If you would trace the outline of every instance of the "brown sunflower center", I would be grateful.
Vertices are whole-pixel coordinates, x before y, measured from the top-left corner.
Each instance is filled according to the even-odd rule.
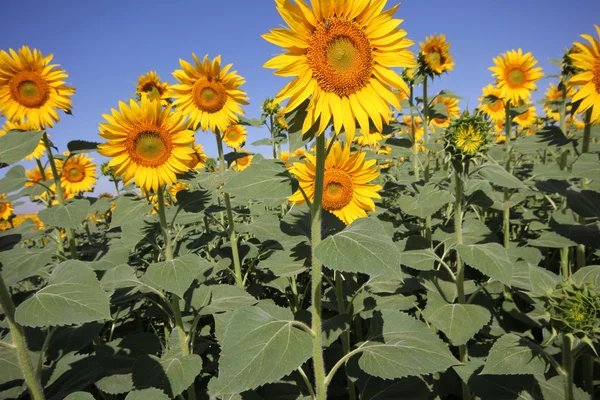
[[[221,110],[224,106],[227,99],[227,95],[222,84],[218,81],[212,81],[205,78],[201,78],[195,83],[192,90],[192,98],[195,105],[201,110],[210,113],[215,113]]]
[[[149,124],[138,127],[138,129],[131,132],[126,142],[126,147],[133,162],[139,165],[152,167],[156,167],[165,163],[169,159],[173,147],[169,133],[154,125]]]
[[[45,104],[49,97],[49,84],[36,72],[29,71],[25,72],[19,72],[10,80],[10,90],[13,98],[22,105],[29,108],[39,108]]]
[[[332,211],[342,209],[351,202],[353,193],[353,186],[351,177],[346,171],[334,168],[325,171],[324,178],[324,187],[322,204],[324,209]]]
[[[76,163],[68,163],[64,169],[65,173],[63,175],[64,179],[71,183],[77,183],[82,181],[86,176],[85,172],[85,168],[81,165]]]
[[[596,61],[596,62],[593,68],[593,75],[592,82],[594,83],[595,87],[597,93],[600,93],[600,61]]]
[[[520,68],[513,68],[508,72],[507,77],[507,81],[511,87],[517,87],[522,86],[526,79],[526,75],[524,71]]]
[[[329,93],[334,93],[341,97],[350,95],[357,92],[367,85],[371,77],[374,64],[372,46],[366,34],[356,22],[334,18],[320,23],[315,30],[310,40],[310,46],[307,53],[307,60],[312,70],[314,76],[321,89]]]
[[[243,156],[245,157],[238,158],[236,161],[236,163],[240,166],[246,166],[249,164],[250,160],[248,156]]]

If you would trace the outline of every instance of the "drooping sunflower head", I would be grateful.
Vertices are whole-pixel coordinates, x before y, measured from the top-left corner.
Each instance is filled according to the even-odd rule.
[[[478,100],[480,101],[479,110],[483,113],[489,116],[489,117],[493,122],[498,123],[504,121],[506,117],[505,106],[504,102],[502,99],[502,91],[497,87],[491,84],[490,84],[482,89],[483,95]]]
[[[143,94],[147,95],[150,100],[160,100],[162,105],[169,105],[169,82],[164,82],[160,80],[160,78],[155,71],[150,71],[144,75],[140,76],[136,88],[136,93],[141,96]]]
[[[289,113],[310,98],[302,129],[303,134],[315,127],[317,134],[321,134],[332,120],[336,134],[345,129],[348,142],[353,140],[357,119],[362,131],[369,131],[369,119],[380,133],[390,118],[390,104],[399,111],[400,104],[392,89],[409,91],[406,84],[391,67],[416,67],[413,54],[407,48],[414,43],[405,38],[406,32],[397,27],[402,21],[392,18],[398,6],[382,12],[387,0],[346,2],[334,0],[311,1],[312,9],[303,1],[285,1],[277,0],[277,9],[290,28],[277,28],[262,36],[268,41],[283,48],[286,52],[271,59],[263,66],[277,70],[275,75],[295,78],[276,95],[275,103],[289,98],[286,108]]]
[[[572,99],[573,103],[580,102],[577,108],[577,112],[581,112],[592,109],[591,122],[596,124],[600,124],[600,26],[596,25],[595,26],[599,40],[587,35],[580,35],[590,43],[590,45],[577,42],[573,44],[578,51],[574,52],[570,55],[573,65],[577,70],[577,74],[573,76],[568,80],[567,85],[572,88],[579,87]]]
[[[183,69],[174,71],[173,75],[180,83],[171,86],[171,94],[174,99],[173,105],[177,107],[183,114],[189,115],[189,124],[195,130],[199,129],[224,132],[230,126],[238,122],[238,115],[244,115],[241,105],[249,104],[247,94],[240,88],[246,81],[234,71],[230,71],[232,64],[227,65],[221,69],[221,57],[217,56],[211,61],[206,54],[201,62],[196,55],[192,54],[195,66],[180,58],[180,64]]]
[[[434,116],[430,121],[430,125],[437,126],[441,128],[445,128],[449,126],[451,120],[460,114],[460,108],[458,104],[459,103],[458,99],[452,98],[447,97],[437,96],[432,105],[434,107],[439,104],[442,104],[445,110],[446,117],[440,116]]]
[[[516,124],[523,128],[527,128],[533,125],[537,120],[536,109],[534,105],[529,105],[525,112],[514,117],[513,120]]]
[[[5,201],[6,197],[7,197],[6,194],[0,194],[0,219],[4,220],[8,220],[11,216],[13,212],[14,209],[12,203],[8,201]]]
[[[64,80],[69,76],[55,64],[51,65],[52,54],[44,57],[38,49],[31,50],[28,46],[24,46],[16,52],[10,48],[8,54],[5,50],[0,51],[0,114],[6,116],[8,120],[20,122],[27,118],[32,127],[37,130],[47,127],[52,127],[54,123],[60,119],[56,110],[71,111],[71,96],[75,93],[75,89],[65,85]]]
[[[566,93],[565,98],[568,99],[572,97],[575,93],[575,90],[571,87],[567,87],[561,82],[558,86],[551,82],[545,93],[544,101],[543,103],[545,112],[548,117],[553,119],[556,121],[560,121],[560,102],[562,102],[563,94],[566,88]],[[566,107],[567,112],[571,109],[571,104]]]
[[[376,164],[376,160],[365,160],[366,153],[360,151],[352,152],[350,144],[342,145],[339,141],[334,143],[325,162],[325,167],[323,189],[322,207],[335,215],[347,225],[351,224],[356,218],[367,217],[367,211],[375,211],[374,198],[381,198],[377,192],[383,188],[379,185],[368,183],[378,178],[380,174]],[[298,180],[300,186],[310,201],[314,201],[315,185],[315,174],[316,156],[306,152],[303,162],[296,162],[288,169]],[[299,189],[288,199],[297,204],[301,204],[305,201],[302,193]]]
[[[531,92],[537,89],[536,83],[543,75],[541,67],[534,67],[537,63],[537,61],[530,52],[523,54],[522,48],[517,50],[511,50],[495,58],[494,59],[495,66],[488,68],[493,72],[492,76],[496,78],[498,87],[500,90],[502,99],[509,101],[514,105],[527,100],[531,97]]]
[[[114,198],[115,197],[111,194],[107,192],[105,192],[98,195],[98,199],[100,199],[104,198],[109,199],[109,200]]]
[[[241,154],[246,154],[239,157],[234,160],[231,166],[231,169],[239,172],[249,167],[252,161],[254,156],[248,153],[249,152],[245,149],[241,148],[236,151]]]
[[[25,170],[28,181],[25,184],[26,187],[33,187],[37,185],[37,183],[43,183],[52,178],[52,174],[50,168],[45,168],[42,173],[39,167],[35,167],[30,170]]]
[[[445,134],[446,150],[453,156],[455,160],[467,160],[482,152],[487,142],[487,137],[491,129],[490,123],[482,118],[481,113],[469,114],[466,110],[459,118],[453,121],[447,129]]]
[[[68,151],[64,153],[66,160],[56,160],[57,167],[60,175],[61,185],[66,194],[75,194],[86,191],[92,191],[96,181],[96,166],[86,154],[80,154],[70,155]]]
[[[228,146],[232,148],[237,149],[243,146],[246,141],[247,135],[247,131],[244,126],[239,124],[234,125],[230,126],[223,132],[223,142]]]
[[[176,174],[188,171],[194,150],[189,146],[194,142],[193,131],[187,129],[185,121],[185,115],[168,107],[163,108],[159,102],[149,100],[146,96],[142,96],[140,103],[130,99],[129,105],[123,102],[119,104],[119,111],[112,109],[112,115],[103,114],[107,122],[100,124],[100,136],[108,141],[99,145],[99,153],[104,156],[112,157],[109,166],[114,168],[114,174],[118,177],[122,176],[125,184],[133,180],[139,187],[156,190],[166,184],[172,184],[177,181]]]
[[[420,43],[421,49],[418,58],[419,67],[422,75],[435,76],[452,70],[455,64],[452,60],[452,56],[449,50],[450,46],[450,42],[447,41],[445,34],[441,34],[427,37],[425,43]]]
[[[0,130],[0,136],[5,135],[8,131],[12,131],[14,130],[28,132],[32,131],[36,131],[39,129],[28,120],[23,120],[20,122],[14,123],[7,119],[4,124]],[[32,153],[26,156],[25,159],[28,160],[40,159],[44,155],[45,151],[45,146],[42,138]]]

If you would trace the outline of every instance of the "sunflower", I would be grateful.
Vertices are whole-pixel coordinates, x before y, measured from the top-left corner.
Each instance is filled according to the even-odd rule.
[[[432,105],[433,106],[440,104],[444,105],[447,117],[434,118],[430,120],[430,125],[437,126],[441,128],[447,128],[450,124],[450,120],[460,114],[460,109],[458,105],[458,99],[451,98],[445,97],[437,96]]]
[[[288,125],[285,117],[286,113],[286,108],[284,107],[280,107],[280,108],[275,115],[275,121],[280,128],[283,129],[287,129]]]
[[[60,175],[61,185],[65,193],[75,194],[86,191],[92,191],[97,179],[96,176],[96,164],[93,163],[91,158],[84,154],[79,154],[71,155],[68,151],[63,154],[65,157],[65,161],[61,160],[56,160],[56,164]]]
[[[420,142],[422,141],[424,130],[422,123],[422,119],[416,115],[411,121],[411,117],[408,115],[403,115],[403,122],[406,126],[406,130],[409,135],[413,141],[413,143]],[[413,135],[413,125],[414,124],[415,132]]]
[[[246,128],[242,125],[237,124],[229,127],[224,131],[223,136],[223,140],[227,146],[235,149],[239,148],[246,142],[247,134]]]
[[[366,211],[375,211],[375,205],[372,198],[381,198],[377,192],[383,188],[379,185],[368,183],[380,176],[376,164],[376,160],[365,160],[366,154],[359,151],[352,153],[350,144],[343,145],[339,142],[335,142],[325,161],[325,167],[323,189],[322,207],[335,215],[347,225],[351,224],[356,218],[367,217]],[[315,172],[316,156],[307,153],[303,162],[295,162],[290,170],[298,180],[299,184],[309,200],[314,201]],[[299,189],[288,199],[297,204],[302,204],[306,200]]]
[[[150,100],[160,99],[162,105],[169,105],[169,83],[161,81],[159,76],[157,75],[155,71],[151,71],[139,77],[137,86],[136,91],[139,95],[146,94]]]
[[[535,82],[544,76],[540,67],[534,68],[537,62],[530,52],[523,54],[522,48],[517,50],[511,50],[494,59],[495,66],[488,68],[493,72],[492,76],[496,77],[498,86],[501,93],[501,98],[514,104],[518,104],[522,101],[527,101],[531,96],[531,91],[537,89]]]
[[[366,132],[361,130],[359,135],[354,138],[354,141],[358,143],[360,146],[367,147],[374,146],[378,146],[380,140],[383,140],[384,136],[376,130],[370,130]]]
[[[163,185],[177,182],[176,174],[188,172],[194,150],[189,146],[194,142],[193,131],[188,129],[185,120],[185,115],[177,111],[171,111],[171,107],[162,108],[161,103],[151,101],[146,96],[142,96],[140,103],[130,99],[129,107],[124,101],[119,103],[120,112],[112,108],[112,115],[104,114],[103,116],[109,123],[100,123],[100,136],[109,141],[99,145],[99,154],[113,158],[108,165],[114,168],[114,174],[118,177],[122,176],[126,185],[132,180],[139,186],[148,190],[152,189],[156,190]]]
[[[537,118],[536,109],[534,105],[530,105],[527,110],[522,114],[518,115],[513,118],[513,122],[514,122],[523,128],[527,128],[531,126],[536,122]]]
[[[204,147],[200,144],[194,144],[192,147],[193,152],[191,155],[191,160],[187,161],[186,164],[190,169],[200,169],[205,167],[208,158],[204,151]]]
[[[4,124],[0,130],[0,136],[4,135],[9,131],[15,130],[27,132],[34,131],[38,129],[28,120],[24,120],[20,122],[15,123],[7,120]],[[40,140],[33,152],[25,157],[26,160],[40,159],[44,155],[45,151],[45,146],[42,138]]]
[[[38,183],[43,183],[52,178],[52,174],[50,169],[43,169],[43,174],[39,167],[34,167],[33,169],[25,171],[28,180],[25,184],[25,187],[34,187]]]
[[[217,130],[224,132],[229,126],[238,122],[238,115],[245,115],[240,106],[248,104],[246,93],[238,88],[246,82],[236,71],[229,72],[233,64],[229,64],[221,69],[221,57],[217,56],[211,62],[206,54],[201,63],[196,55],[192,54],[196,66],[180,59],[181,70],[176,70],[173,74],[180,84],[171,85],[172,95],[175,99],[173,103],[182,113],[189,114],[189,122],[195,131],[200,126],[203,131],[210,129],[213,133]]]
[[[305,155],[306,151],[306,149],[302,147],[301,147],[297,149],[292,153],[292,157],[301,157]]]
[[[591,108],[591,122],[600,124],[600,42],[589,35],[580,35],[590,43],[590,45],[574,42],[574,46],[580,51],[570,54],[573,65],[577,70],[577,74],[570,78],[567,83],[571,87],[577,86],[579,89],[572,98],[573,103],[580,101],[577,111],[582,112]],[[600,40],[600,26],[594,25],[599,38]]]
[[[188,190],[190,189],[190,185],[182,182],[176,182],[178,183],[169,186],[168,190],[174,201],[176,201],[177,197],[175,196],[181,191]]]
[[[480,102],[479,108],[484,114],[488,115],[491,120],[496,123],[504,121],[506,117],[505,107],[504,103],[502,99],[502,92],[499,88],[490,84],[482,89],[483,95],[478,99]],[[490,97],[486,99],[489,95]]]
[[[249,154],[248,154],[246,149],[238,149],[237,152],[242,153],[246,153],[247,155],[241,157],[236,159],[231,167],[231,169],[238,171],[242,171],[248,167],[251,163],[253,156]]]
[[[419,63],[425,75],[440,75],[444,72],[453,70],[455,64],[452,60],[452,56],[449,51],[450,43],[446,41],[445,34],[435,35],[436,36],[426,37],[425,43],[420,43],[421,49],[419,55]]]
[[[52,53],[45,58],[40,51],[34,48],[33,53],[29,47],[23,46],[17,53],[13,49],[9,50],[10,54],[5,51],[0,51],[0,114],[6,116],[9,121],[20,122],[25,118],[37,130],[47,127],[52,127],[55,121],[60,119],[55,109],[70,111],[71,107],[71,96],[75,93],[75,89],[64,84],[64,79],[68,77],[64,70],[57,68],[59,66],[49,64],[53,57]]]
[[[552,118],[556,121],[560,121],[560,113],[557,106],[552,103],[562,100],[563,90],[559,89],[554,83],[550,83],[548,88],[545,93],[544,106],[544,110],[548,118]],[[566,95],[566,98],[571,98],[576,93],[572,87],[568,87]],[[571,109],[570,105],[566,107],[567,112]]]
[[[335,132],[339,134],[343,126],[349,143],[353,140],[357,120],[363,131],[369,131],[369,118],[380,133],[390,119],[390,104],[400,111],[400,101],[391,89],[408,91],[407,84],[391,67],[416,67],[413,53],[406,49],[414,43],[405,38],[406,32],[397,27],[403,21],[392,18],[399,5],[382,12],[387,0],[343,2],[338,0],[312,1],[312,10],[301,0],[294,2],[277,0],[277,9],[290,28],[277,28],[262,36],[268,41],[283,48],[287,51],[271,59],[263,66],[277,70],[274,74],[286,77],[295,77],[276,95],[275,102],[290,99],[286,106],[287,112],[291,112],[310,97],[302,132],[305,133],[319,121],[318,134],[322,133],[332,120]]]
[[[485,120],[478,114],[469,115],[466,111],[459,118],[452,122],[446,131],[445,139],[446,143],[446,149],[458,159],[467,159],[476,155],[482,151],[483,147],[486,143],[486,139],[490,128],[490,123]]]
[[[7,220],[10,218],[14,209],[11,202],[7,201],[2,201],[6,199],[6,194],[0,194],[0,219]]]
[[[280,155],[280,160],[287,166],[289,166],[290,163],[289,162],[290,155],[289,151],[282,151]]]

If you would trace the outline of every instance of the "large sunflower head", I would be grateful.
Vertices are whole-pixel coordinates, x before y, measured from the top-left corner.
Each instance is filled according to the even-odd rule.
[[[162,105],[169,105],[169,82],[164,82],[160,80],[160,78],[155,71],[150,71],[144,75],[140,76],[136,88],[136,93],[141,97],[143,94],[147,95],[150,100],[160,100]]]
[[[563,93],[565,89],[565,85],[560,82],[558,86],[551,82],[545,93],[544,101],[543,103],[545,112],[548,117],[553,119],[556,121],[560,121],[559,102],[562,101]],[[568,99],[572,97],[575,92],[573,88],[569,87],[567,89],[565,97]],[[566,108],[567,112],[572,108],[569,104]]]
[[[582,112],[589,109],[592,109],[591,122],[596,124],[600,124],[600,26],[595,25],[595,27],[599,40],[587,35],[580,35],[590,43],[590,45],[575,42],[574,45],[577,50],[570,55],[574,67],[577,71],[577,74],[571,77],[567,83],[570,87],[579,87],[572,99],[573,103],[580,102],[576,112]]]
[[[6,197],[7,197],[6,194],[0,194],[0,219],[4,220],[8,220],[11,216],[12,214],[14,209],[11,202],[5,201]]]
[[[498,123],[504,121],[506,117],[505,106],[504,102],[502,99],[502,91],[497,87],[491,84],[490,84],[482,89],[483,95],[478,100],[480,101],[479,110],[483,113],[489,116],[489,117],[493,122]]]
[[[6,116],[8,120],[19,122],[25,119],[37,130],[47,127],[52,127],[54,123],[59,120],[57,109],[70,112],[71,106],[71,96],[75,93],[75,89],[64,84],[64,80],[69,76],[55,64],[50,65],[53,55],[43,56],[39,50],[35,49],[31,51],[29,47],[24,46],[16,52],[10,48],[9,53],[0,50],[0,113]]]
[[[37,130],[39,129],[28,120],[23,120],[17,123],[7,120],[4,124],[0,130],[0,136],[4,135],[9,131],[15,130],[27,132]],[[40,159],[44,155],[45,151],[45,146],[42,138],[32,153],[26,156],[25,159],[28,160]]]
[[[232,64],[227,65],[221,69],[221,57],[217,56],[211,61],[206,54],[201,63],[196,55],[192,54],[195,65],[190,64],[184,60],[180,59],[181,70],[177,70],[172,74],[180,83],[171,86],[171,95],[175,99],[173,103],[183,114],[189,115],[190,126],[196,131],[199,127],[204,131],[210,130],[214,132],[218,129],[221,133],[239,120],[238,115],[245,115],[240,105],[246,105],[248,98],[245,92],[239,89],[246,81],[234,71],[230,71]]]
[[[527,128],[531,126],[536,122],[537,118],[536,109],[534,105],[530,105],[525,112],[521,114],[514,117],[513,122],[523,128]]]
[[[322,133],[332,120],[336,134],[344,128],[348,142],[353,140],[357,119],[362,131],[369,131],[369,118],[380,133],[390,118],[390,104],[400,111],[400,102],[391,89],[408,91],[406,84],[392,67],[416,67],[413,53],[406,49],[414,43],[405,38],[406,32],[397,27],[403,21],[392,18],[399,5],[382,12],[387,0],[350,2],[335,0],[312,1],[312,9],[303,0],[289,1],[277,0],[277,9],[290,28],[277,28],[262,36],[268,41],[283,48],[286,52],[269,60],[264,66],[278,70],[274,74],[295,78],[276,95],[275,102],[290,99],[286,106],[287,111],[291,112],[310,97],[302,129],[305,134],[315,125],[318,134]]]
[[[491,129],[491,124],[487,121],[483,119],[479,113],[471,114],[464,112],[459,118],[453,121],[447,129],[445,137],[446,146],[446,150],[453,156],[455,160],[467,160],[482,152],[487,142],[487,137]]]
[[[237,124],[228,127],[223,133],[223,140],[227,146],[236,149],[240,148],[246,141],[247,135],[246,129],[243,125]]]
[[[517,50],[511,50],[495,58],[494,59],[495,66],[488,68],[493,72],[492,76],[496,78],[498,87],[501,93],[501,97],[506,101],[510,101],[514,105],[527,100],[531,97],[531,91],[537,89],[535,82],[544,76],[540,67],[534,68],[537,62],[530,52],[523,54],[522,48]]]
[[[452,54],[449,52],[450,42],[446,41],[446,38],[444,34],[440,34],[429,37],[426,37],[425,43],[420,43],[421,49],[418,58],[419,65],[422,75],[426,75],[433,76],[440,75],[445,72],[453,70],[455,64],[452,60]]]
[[[64,152],[65,160],[56,160],[57,168],[60,175],[61,185],[66,194],[75,194],[86,191],[92,191],[96,181],[96,164],[93,163],[91,158],[84,154],[80,154],[70,155],[69,152]]]
[[[360,151],[352,152],[350,144],[343,145],[339,142],[335,142],[326,158],[323,187],[322,207],[335,215],[347,225],[351,224],[356,218],[367,217],[366,211],[375,211],[374,198],[381,198],[377,192],[383,188],[379,185],[368,183],[380,176],[375,160],[365,160],[366,153]],[[294,174],[304,192],[309,200],[314,201],[316,164],[316,156],[306,152],[303,162],[295,162],[289,170]],[[299,189],[288,199],[297,204],[302,204],[306,200]]]
[[[33,169],[25,171],[28,180],[25,184],[26,187],[34,187],[38,183],[43,183],[47,181],[52,178],[51,169],[47,168],[42,171],[39,167],[34,167]]]
[[[253,155],[249,154],[247,150],[242,148],[241,148],[236,151],[238,152],[246,155],[240,157],[234,160],[231,166],[231,169],[237,171],[242,171],[248,167],[249,167],[253,159]]]
[[[114,168],[114,174],[118,177],[122,176],[125,184],[133,180],[139,186],[147,190],[153,189],[157,191],[160,186],[177,182],[176,174],[188,171],[194,150],[190,146],[194,140],[194,132],[188,129],[185,120],[185,115],[168,107],[163,108],[159,102],[149,100],[146,96],[142,96],[140,103],[133,100],[128,105],[121,101],[119,105],[119,111],[112,109],[112,115],[103,114],[107,122],[100,124],[100,134],[107,142],[99,145],[99,153],[104,156],[112,157],[109,166]]]
[[[449,126],[452,119],[460,114],[460,109],[458,105],[459,102],[458,99],[452,98],[447,97],[437,96],[432,105],[435,106],[441,104],[445,107],[446,117],[435,117],[430,120],[430,125],[437,126],[441,128],[445,128]]]

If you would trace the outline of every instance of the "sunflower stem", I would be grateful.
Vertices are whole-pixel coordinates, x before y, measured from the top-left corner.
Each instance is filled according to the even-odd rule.
[[[507,172],[511,173],[511,143],[512,121],[510,113],[510,101],[507,101],[505,107],[505,143],[506,159],[505,168]],[[504,188],[503,191],[504,195],[503,218],[504,247],[508,249],[510,246],[510,208],[508,205],[508,201],[510,198],[510,193],[508,188]]]
[[[335,288],[336,300],[338,304],[338,310],[341,315],[346,312],[344,301],[342,281],[341,273],[339,271],[335,271]],[[346,355],[350,352],[350,329],[347,329],[342,333],[341,338],[342,346],[343,350],[343,354]],[[346,375],[348,395],[350,400],[356,400],[356,391],[354,383],[350,378]]]
[[[27,345],[24,331],[22,326],[15,321],[15,307],[7,287],[0,273],[0,304],[6,316],[12,337],[13,343],[25,382],[34,400],[41,400],[45,399],[43,388],[34,368]]]
[[[322,133],[317,135],[316,144],[316,169],[314,193],[314,200],[311,209],[311,253],[312,257],[311,268],[311,296],[313,309],[311,327],[316,336],[313,339],[313,359],[317,400],[325,400],[327,397],[327,387],[325,379],[325,369],[322,346],[321,295],[322,297],[322,266],[315,254],[315,250],[321,241],[321,232],[322,204],[325,164],[325,135]]]
[[[582,147],[581,154],[589,152],[590,139],[591,135],[591,109],[587,109],[585,116],[585,124],[582,143]],[[579,243],[577,247],[576,262],[576,269],[580,269],[585,267],[586,261],[586,252],[585,245]],[[580,186],[582,191],[587,189],[588,182],[586,178],[582,178]],[[579,215],[579,222],[582,226],[586,224],[586,220],[585,216]]]
[[[564,382],[564,400],[574,400],[573,379],[574,368],[573,367],[573,363],[572,344],[570,336],[567,334],[563,333],[562,338],[562,367],[566,374]]]
[[[565,137],[567,136],[566,127],[566,89],[562,83],[559,84],[559,88],[562,87],[562,99],[559,110],[559,125],[562,132]],[[560,249],[560,267],[561,275],[564,279],[570,276],[569,267],[569,247],[564,247]],[[563,171],[566,167],[566,162],[567,150],[564,150],[561,156],[559,163],[559,168]],[[566,206],[566,202],[562,207],[563,211]]]
[[[423,137],[424,147],[425,161],[424,170],[423,174],[425,183],[429,182],[430,165],[429,154],[428,146],[427,148],[429,134],[428,130],[429,124],[429,109],[427,88],[428,76],[425,76],[423,84],[424,117],[424,132]],[[427,215],[425,219],[426,237],[430,244],[431,243],[432,237],[432,228],[431,215]]]
[[[47,151],[49,163],[53,174],[55,185],[55,196],[58,200],[59,206],[64,207],[64,196],[62,186],[61,187],[60,175],[58,172],[49,141],[46,133],[44,130],[43,137],[43,141]],[[70,248],[72,259],[76,260],[78,259],[77,246],[76,240],[74,236],[72,228],[65,228]]]
[[[418,145],[415,135],[414,110],[413,111],[414,103],[414,85],[410,83],[410,94],[409,98],[410,110],[411,134],[413,141],[413,166],[415,182],[420,180],[419,175]]]

